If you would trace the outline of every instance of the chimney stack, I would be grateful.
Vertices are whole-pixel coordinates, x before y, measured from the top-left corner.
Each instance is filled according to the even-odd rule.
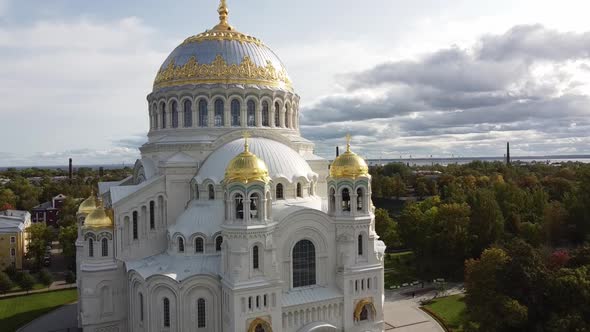
[[[69,158],[69,179],[72,180],[73,178],[73,167],[72,158]]]
[[[509,142],[507,142],[506,160],[506,164],[509,165],[510,165],[511,162],[510,157],[510,149]]]

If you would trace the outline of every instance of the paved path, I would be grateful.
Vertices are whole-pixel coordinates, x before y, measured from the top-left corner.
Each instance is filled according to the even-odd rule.
[[[386,325],[386,331],[395,332],[444,332],[445,330],[440,326],[438,322],[429,315],[420,309],[420,301],[433,298],[436,294],[436,290],[429,290],[423,293],[420,288],[415,288],[416,292],[421,294],[413,298],[405,294],[413,292],[411,288],[399,291],[386,291],[384,307],[384,314]],[[448,290],[444,295],[450,295],[462,292],[461,286]]]
[[[34,290],[28,291],[30,292],[23,291],[15,292],[11,292],[3,294],[0,294],[0,298],[4,297],[22,295],[26,295],[38,293],[42,293],[50,291],[58,290],[63,289],[69,289],[76,288],[76,284],[67,284],[63,281],[57,281],[52,283],[49,287],[50,288],[45,288]]]
[[[63,306],[47,314],[36,319],[18,330],[17,332],[75,332],[80,331],[77,327],[77,303],[71,303]]]

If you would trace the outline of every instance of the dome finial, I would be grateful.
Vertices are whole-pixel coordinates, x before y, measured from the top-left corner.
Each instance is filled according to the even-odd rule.
[[[250,133],[248,131],[244,131],[243,133],[244,141],[244,150],[245,152],[249,152],[249,148],[248,139],[250,137]]]
[[[218,24],[212,29],[215,30],[233,30],[233,27],[229,25],[228,20],[229,10],[227,6],[226,0],[220,0],[220,3],[217,11],[219,15],[219,24]]]
[[[349,152],[350,152],[350,144],[352,136],[349,134],[351,133],[347,133],[346,136],[346,151]]]

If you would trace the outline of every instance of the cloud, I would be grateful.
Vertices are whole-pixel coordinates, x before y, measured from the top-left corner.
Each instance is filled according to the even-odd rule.
[[[520,148],[528,154],[546,154],[562,151],[590,152],[583,135],[590,126],[590,76],[587,72],[590,55],[590,32],[580,33],[560,32],[536,25],[514,27],[503,34],[482,36],[471,48],[464,49],[454,46],[425,54],[418,59],[382,62],[367,70],[344,74],[345,91],[322,97],[316,103],[303,107],[302,132],[324,145],[335,144],[335,136],[350,131],[359,135],[358,150],[372,157],[386,153],[437,153],[485,155],[502,153],[504,142],[511,139],[516,151]],[[539,144],[538,142],[557,140],[556,144]],[[328,151],[332,149],[317,147]]]

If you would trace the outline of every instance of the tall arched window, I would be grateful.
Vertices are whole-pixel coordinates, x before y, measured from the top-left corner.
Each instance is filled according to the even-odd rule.
[[[183,108],[184,118],[183,116],[184,127],[192,127],[192,102],[188,99],[184,101]]]
[[[258,245],[253,246],[252,255],[253,269],[259,269],[259,249]]]
[[[213,200],[215,199],[215,195],[214,186],[211,184],[209,184],[208,187],[208,196],[209,200]]]
[[[167,119],[166,109],[166,105],[163,101],[160,105],[161,115],[161,120],[162,118],[161,124],[162,122],[162,128],[166,128],[167,124],[166,117]]]
[[[163,323],[164,327],[170,327],[170,302],[168,298],[164,298],[163,301]]]
[[[312,242],[308,240],[301,240],[294,246],[292,255],[293,261],[293,287],[300,287],[312,285],[316,284],[316,279],[315,248]]]
[[[103,238],[101,241],[102,256],[105,257],[109,256],[108,255],[108,242],[107,238]]]
[[[342,211],[350,211],[350,193],[348,188],[344,188],[342,191]]]
[[[220,127],[224,126],[224,101],[220,98],[215,100],[214,109],[214,126],[216,127]]]
[[[203,253],[204,251],[204,243],[203,238],[199,237],[198,236],[195,240],[195,252],[198,253]]]
[[[178,126],[178,106],[176,101],[173,101],[171,106],[172,124],[172,128],[177,128]]]
[[[297,197],[302,197],[302,188],[301,183],[297,183],[296,192]]]
[[[94,257],[94,242],[92,238],[89,238],[88,241],[88,256],[90,257]]]
[[[205,299],[201,298],[199,298],[197,302],[197,328],[205,328],[206,326],[206,304]]]
[[[215,241],[216,251],[221,251],[221,248],[223,240],[222,236],[218,236]]]
[[[138,213],[137,211],[133,211],[132,218],[132,226],[133,238],[134,240],[138,239]]]
[[[152,110],[153,118],[153,129],[158,129],[158,119],[157,108],[157,104],[154,103],[153,106],[153,112]]]
[[[333,188],[330,189],[329,200],[329,209],[330,211],[334,211],[335,209],[335,189]]]
[[[185,252],[184,251],[184,239],[181,237],[179,237],[178,240],[178,251],[181,253]]]
[[[253,100],[249,100],[247,103],[247,125],[252,127],[256,125],[255,114],[255,103]]]
[[[260,214],[259,211],[260,197],[258,193],[254,193],[250,195],[250,218],[254,219],[258,219]]]
[[[274,107],[275,119],[274,121],[275,127],[280,127],[280,106],[278,102],[275,102]]]
[[[207,127],[208,125],[208,115],[207,102],[205,99],[201,99],[198,104],[199,125],[201,127]]]
[[[150,201],[149,206],[149,211],[150,215],[149,218],[150,225],[150,229],[155,229],[155,203],[154,201]]]
[[[284,196],[283,185],[280,183],[276,185],[275,194],[276,199],[284,199]]]
[[[286,107],[285,116],[285,127],[290,128],[291,128],[291,116],[290,107],[287,103]]]
[[[243,214],[243,196],[240,194],[236,194],[234,199],[235,205],[235,213],[236,219],[243,219],[244,215]]]
[[[357,210],[359,211],[363,210],[363,198],[364,200],[363,194],[363,190],[360,188],[358,188],[357,191]]]
[[[141,293],[139,293],[139,316],[140,322],[143,322],[144,318],[144,305],[143,294]]]
[[[241,113],[239,100],[235,99],[233,99],[231,103],[231,125],[234,126],[240,126],[241,124],[241,118],[240,113]]]
[[[363,255],[363,236],[362,234],[358,236],[358,255],[361,256]]]
[[[269,105],[267,101],[263,101],[262,104],[262,126],[268,127],[270,126],[269,115]]]

